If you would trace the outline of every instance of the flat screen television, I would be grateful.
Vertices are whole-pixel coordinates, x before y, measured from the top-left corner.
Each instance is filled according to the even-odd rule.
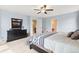
[[[22,19],[15,18],[11,18],[11,25],[12,29],[22,29]]]

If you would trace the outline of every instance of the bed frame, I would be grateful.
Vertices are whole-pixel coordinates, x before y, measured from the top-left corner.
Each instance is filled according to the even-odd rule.
[[[42,47],[38,45],[32,44],[30,44],[30,49],[33,49],[39,52],[40,53],[53,53],[53,51],[51,51]]]

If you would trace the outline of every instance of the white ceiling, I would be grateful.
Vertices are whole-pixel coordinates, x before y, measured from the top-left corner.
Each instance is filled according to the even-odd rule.
[[[44,17],[48,16],[46,17],[53,16],[63,14],[73,12],[79,10],[79,5],[48,5],[47,8],[51,8],[55,10],[47,13],[49,14],[46,15],[42,13],[39,14],[35,14],[38,13],[34,10],[32,9],[36,9],[41,7],[41,5],[0,5],[0,10],[3,10],[13,12],[20,13],[24,15],[36,16],[40,17]]]

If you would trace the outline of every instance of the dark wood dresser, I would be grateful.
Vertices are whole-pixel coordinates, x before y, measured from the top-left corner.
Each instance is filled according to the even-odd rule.
[[[18,29],[14,30],[16,29],[12,30],[14,29],[7,31],[7,42],[8,42],[22,38],[27,37],[27,30],[25,28],[24,30]]]

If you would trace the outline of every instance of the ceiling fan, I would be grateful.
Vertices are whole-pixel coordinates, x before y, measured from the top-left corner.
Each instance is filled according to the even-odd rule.
[[[47,5],[43,5],[43,6],[39,8],[41,9],[33,9],[39,12],[36,13],[38,14],[42,12],[45,14],[47,14],[47,11],[53,11],[55,9],[47,9]]]

